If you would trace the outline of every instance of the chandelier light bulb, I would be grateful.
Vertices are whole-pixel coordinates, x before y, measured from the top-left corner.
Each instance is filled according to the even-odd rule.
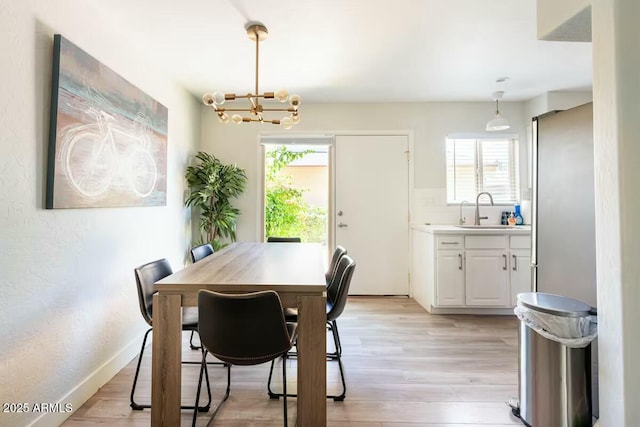
[[[275,94],[275,98],[280,102],[285,102],[288,100],[289,96],[288,91],[285,89],[279,89]]]
[[[237,124],[241,124],[243,120],[241,116],[238,114],[234,114],[231,118],[232,123]]]
[[[300,121],[300,116],[297,114],[295,114],[291,116],[292,123],[294,124],[298,124]]]
[[[217,115],[219,115],[219,119],[221,123],[225,124],[229,122],[229,117],[226,113],[222,112]]]
[[[296,95],[291,95],[289,98],[289,102],[291,106],[297,107],[300,104],[301,100],[300,96]]]
[[[214,97],[212,93],[205,93],[202,98],[202,101],[204,105],[211,106],[216,103],[215,102]]]
[[[218,91],[217,91],[212,94],[214,104],[216,105],[220,105],[224,104],[225,100],[225,95],[222,93]]]
[[[284,117],[284,118],[280,120],[280,123],[284,129],[291,129],[293,125],[293,121],[292,121],[291,117]]]

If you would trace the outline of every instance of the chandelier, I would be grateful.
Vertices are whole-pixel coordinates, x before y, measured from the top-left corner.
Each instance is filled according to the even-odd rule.
[[[259,43],[267,38],[268,30],[262,23],[251,21],[244,26],[250,40],[255,41],[255,92],[242,95],[231,93],[223,93],[218,91],[204,94],[202,100],[204,104],[213,108],[219,117],[220,122],[225,123],[231,122],[238,124],[245,122],[253,122],[270,123],[281,126],[285,129],[289,129],[300,121],[298,109],[301,100],[298,95],[289,95],[287,91],[283,89],[273,92],[260,93],[258,80],[259,62]],[[249,102],[246,108],[237,107],[232,109],[224,105],[238,99],[245,99]],[[273,100],[282,103],[289,102],[289,107],[274,108],[278,105],[268,108],[262,104],[260,100],[266,101]],[[277,112],[284,112],[289,114],[281,118],[271,119],[265,118],[265,114],[277,114]],[[229,117],[228,112],[234,113]],[[238,113],[245,113],[244,116]]]

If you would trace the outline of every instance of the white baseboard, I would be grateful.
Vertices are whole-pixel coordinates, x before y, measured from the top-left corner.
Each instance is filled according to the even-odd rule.
[[[97,392],[99,388],[103,386],[109,381],[136,356],[138,355],[143,336],[142,334],[131,341],[119,352],[99,367],[80,383],[59,400],[60,407],[65,408],[69,403],[71,411],[67,412],[61,411],[44,413],[31,423],[28,427],[47,427],[60,425]],[[147,343],[151,343],[151,335],[147,341]]]
[[[431,310],[427,310],[432,314],[462,314],[485,315],[514,315],[513,308],[475,308],[437,307],[431,306]]]

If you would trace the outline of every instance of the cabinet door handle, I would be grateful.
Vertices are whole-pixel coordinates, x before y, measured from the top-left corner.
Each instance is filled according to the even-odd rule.
[[[515,254],[512,254],[513,268],[512,266],[513,271],[517,271],[517,258]]]
[[[504,265],[503,266],[503,270],[507,270],[508,269],[507,264],[507,255],[505,254],[501,255],[503,256]]]
[[[460,253],[458,254],[459,262],[459,270],[462,270],[463,268],[462,254]]]
[[[441,242],[442,245],[457,245],[460,243],[458,242]]]

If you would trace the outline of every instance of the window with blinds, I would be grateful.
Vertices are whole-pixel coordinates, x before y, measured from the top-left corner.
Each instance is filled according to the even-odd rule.
[[[518,145],[516,139],[508,138],[446,138],[447,203],[456,204],[466,200],[472,203],[479,192],[487,191],[491,193],[495,204],[513,204],[519,201],[518,168]]]

